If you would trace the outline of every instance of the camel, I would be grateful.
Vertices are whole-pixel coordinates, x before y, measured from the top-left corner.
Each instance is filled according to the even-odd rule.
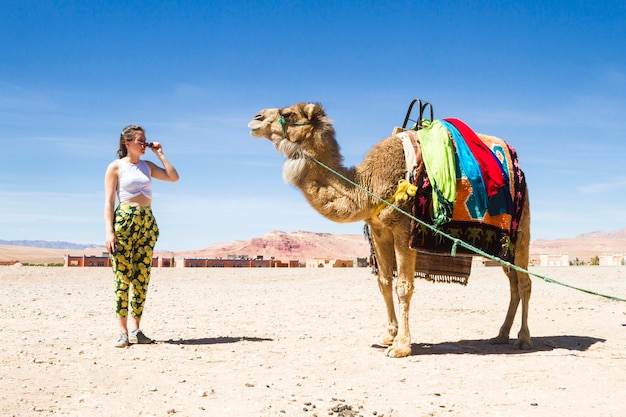
[[[271,108],[262,110],[247,124],[253,137],[270,139],[277,151],[286,157],[282,172],[284,181],[299,188],[312,207],[323,216],[333,221],[342,223],[363,221],[369,226],[373,246],[378,264],[378,286],[386,306],[387,319],[386,332],[381,343],[387,347],[385,352],[388,357],[400,358],[411,355],[412,351],[409,318],[410,303],[413,294],[416,265],[416,251],[409,247],[410,219],[392,207],[385,207],[376,216],[372,217],[380,204],[378,200],[346,180],[359,185],[373,194],[385,198],[394,194],[399,180],[404,178],[407,171],[402,144],[394,135],[383,139],[371,148],[361,163],[353,167],[344,167],[332,122],[327,116],[323,107],[317,103],[301,103],[283,108]],[[497,336],[489,341],[494,344],[508,344],[510,332],[520,301],[522,305],[521,326],[516,344],[519,349],[531,349],[532,345],[527,321],[531,288],[531,281],[528,274],[505,266],[504,271],[510,282],[510,299],[506,316]],[[528,198],[525,198],[515,245],[514,265],[524,270],[528,267],[530,234],[530,215]],[[410,212],[410,198],[399,207]],[[397,303],[398,317],[394,306],[394,278]]]

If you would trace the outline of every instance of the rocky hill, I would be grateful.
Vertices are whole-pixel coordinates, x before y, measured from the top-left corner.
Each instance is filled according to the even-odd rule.
[[[341,259],[362,258],[369,256],[370,251],[368,243],[364,235],[348,234],[334,234],[300,231],[289,233],[278,231],[274,231],[265,235],[245,241],[237,241],[226,243],[219,243],[213,244],[202,250],[176,253],[175,256],[206,258],[226,258],[230,256],[247,256],[251,258],[261,256],[265,259],[302,260],[313,258],[337,258]]]
[[[608,237],[609,233],[605,233],[595,232],[595,233],[583,235],[573,238],[567,239],[545,240],[540,239],[531,243],[531,258],[537,258],[542,254],[561,254],[565,253],[569,254],[570,260],[578,259],[586,261],[596,256],[604,254],[617,254],[626,253],[626,237],[622,238]]]

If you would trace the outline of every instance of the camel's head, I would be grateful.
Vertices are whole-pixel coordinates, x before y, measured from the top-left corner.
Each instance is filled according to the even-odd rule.
[[[306,171],[305,162],[307,156],[318,158],[330,158],[335,163],[339,163],[341,159],[338,146],[334,137],[334,131],[331,120],[327,118],[324,109],[320,104],[302,103],[281,109],[275,108],[261,110],[248,125],[251,130],[251,136],[270,139],[278,151],[287,157],[283,170],[283,176],[286,182],[294,184],[298,183]]]
[[[327,119],[323,107],[319,104],[305,103],[301,103],[285,108],[273,108],[261,110],[247,126],[251,129],[251,135],[260,138],[266,138],[272,141],[280,152],[285,153],[281,148],[281,142],[286,141],[295,144],[306,140],[320,124],[326,124],[330,125],[330,120]],[[286,156],[291,157],[288,153]]]

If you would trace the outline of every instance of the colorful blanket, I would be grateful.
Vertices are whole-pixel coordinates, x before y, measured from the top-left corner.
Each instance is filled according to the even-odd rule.
[[[525,178],[517,163],[517,155],[514,148],[498,138],[485,136],[480,138],[466,125],[458,119],[434,120],[426,129],[415,131],[405,131],[398,135],[404,142],[408,138],[420,144],[424,165],[420,167],[408,167],[413,174],[410,182],[417,186],[412,215],[417,218],[436,227],[445,233],[472,245],[492,255],[511,262],[514,255],[514,245],[525,196]],[[410,246],[414,249],[438,253],[451,253],[453,242],[415,221],[412,221]],[[446,206],[452,206],[451,215],[447,214]],[[458,252],[474,253],[461,247]],[[454,195],[450,195],[450,189],[455,189]],[[453,167],[449,157],[453,155]]]

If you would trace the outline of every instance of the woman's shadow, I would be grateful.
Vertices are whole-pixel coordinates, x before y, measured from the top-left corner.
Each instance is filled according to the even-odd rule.
[[[245,336],[239,337],[234,337],[229,336],[225,337],[200,338],[192,339],[180,339],[176,340],[170,339],[160,343],[179,345],[212,345],[223,344],[236,343],[244,341],[251,342],[263,342],[274,341],[270,338],[246,337]]]

